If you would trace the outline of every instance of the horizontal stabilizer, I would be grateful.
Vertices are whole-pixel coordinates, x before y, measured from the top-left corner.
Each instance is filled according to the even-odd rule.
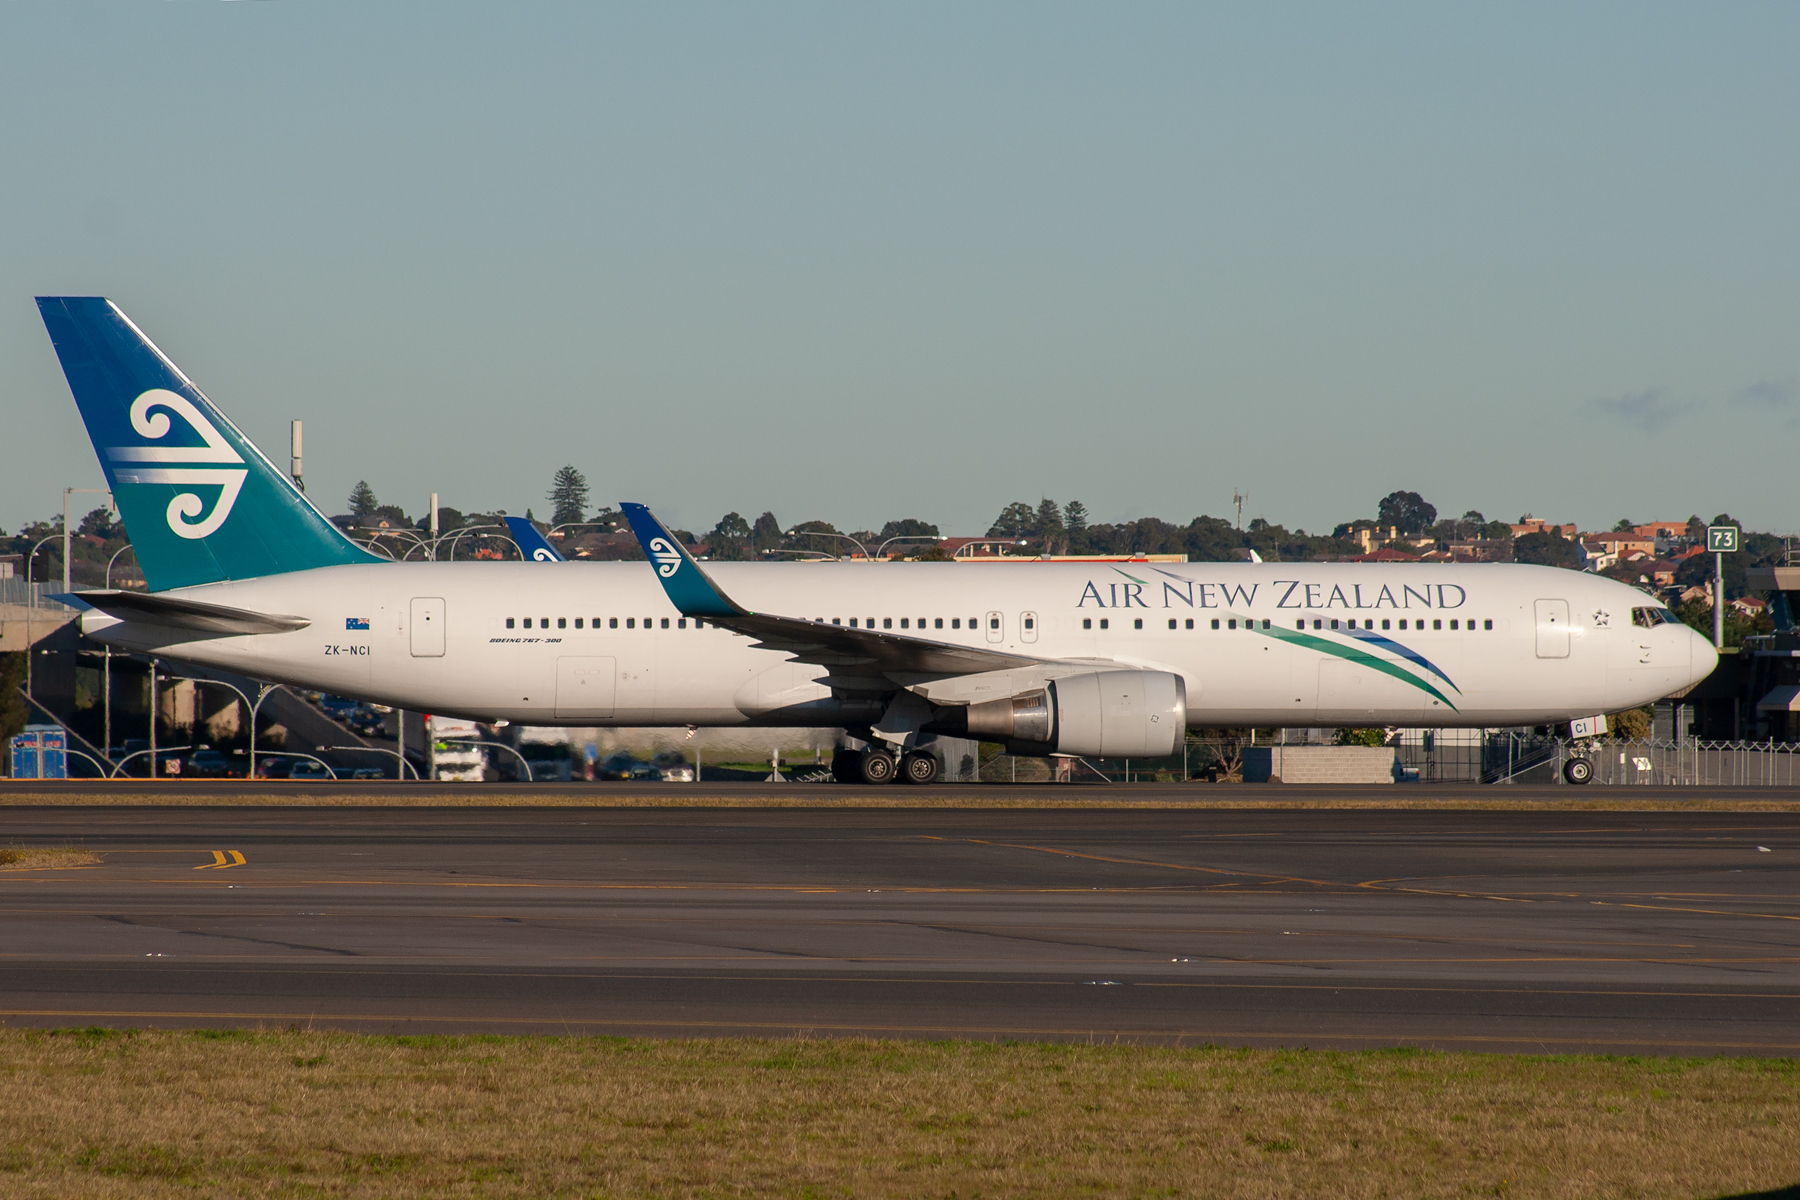
[[[95,590],[75,593],[74,598],[95,609],[125,621],[218,634],[261,634],[293,632],[310,626],[310,620],[292,615],[268,614],[159,594],[114,590]]]

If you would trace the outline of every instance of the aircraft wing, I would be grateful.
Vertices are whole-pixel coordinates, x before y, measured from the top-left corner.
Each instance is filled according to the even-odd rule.
[[[759,639],[757,646],[787,653],[797,661],[820,664],[832,668],[868,668],[861,671],[833,670],[833,674],[884,674],[888,672],[948,676],[1019,668],[1043,664],[1049,660],[869,629],[848,628],[804,618],[752,612],[731,599],[711,580],[664,525],[644,505],[627,502],[621,506],[669,598],[681,613]]]
[[[538,562],[563,562],[567,559],[557,551],[531,521],[523,517],[507,516],[504,520],[514,541],[528,560]]]
[[[161,594],[114,590],[91,590],[72,594],[70,598],[122,620],[171,628],[223,634],[257,634],[293,632],[308,627],[311,621],[297,616],[262,613]]]

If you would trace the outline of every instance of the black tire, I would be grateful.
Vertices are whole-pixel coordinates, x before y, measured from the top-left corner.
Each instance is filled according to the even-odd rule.
[[[861,763],[863,752],[857,750],[838,748],[834,752],[831,764],[831,773],[837,782],[848,784],[861,782]]]
[[[1591,781],[1593,774],[1593,764],[1585,758],[1570,758],[1563,767],[1563,774],[1566,781],[1572,785],[1586,785]]]
[[[901,780],[908,784],[924,786],[936,782],[940,768],[937,758],[926,751],[913,751],[903,758],[900,765]]]
[[[896,778],[897,764],[893,755],[885,750],[871,748],[861,753],[859,781],[865,784],[880,785],[892,782]]]

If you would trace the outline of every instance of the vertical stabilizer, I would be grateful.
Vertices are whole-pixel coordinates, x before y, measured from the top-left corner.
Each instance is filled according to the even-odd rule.
[[[345,564],[387,561],[356,546],[329,522],[112,302],[102,297],[39,297],[39,308],[152,592]]]

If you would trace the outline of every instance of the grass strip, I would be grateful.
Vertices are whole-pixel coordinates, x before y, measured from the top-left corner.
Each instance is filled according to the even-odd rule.
[[[99,856],[81,847],[45,847],[17,846],[0,849],[0,871],[56,869],[97,865],[102,861]]]
[[[1217,785],[1220,798],[1178,798],[1108,797],[1101,788],[1082,789],[1079,799],[1044,798],[1041,791],[1010,796],[1005,785],[994,785],[993,791],[924,795],[901,788],[895,796],[868,792],[842,795],[821,787],[817,794],[776,790],[764,795],[724,795],[684,792],[674,788],[655,791],[612,790],[608,785],[521,787],[515,792],[460,792],[454,784],[437,787],[391,784],[386,790],[361,793],[291,791],[252,793],[175,785],[155,791],[0,790],[0,806],[425,807],[819,809],[1165,810],[1250,809],[1330,810],[1732,812],[1800,812],[1800,800],[1717,794],[1691,788],[1689,798],[1669,798],[1666,789],[1618,789],[1630,794],[1547,799],[1507,798],[1502,788],[1494,799],[1424,793],[1414,798],[1335,796],[1282,798],[1279,787],[1252,786],[1247,793],[1235,785]]]
[[[0,1192],[10,1196],[709,1197],[1344,1196],[1710,1197],[1792,1185],[1800,1176],[1800,1071],[1793,1060],[1540,1057],[1381,1051],[1364,1053],[952,1042],[364,1036],[321,1032],[146,1032],[94,1030],[0,1032]]]

